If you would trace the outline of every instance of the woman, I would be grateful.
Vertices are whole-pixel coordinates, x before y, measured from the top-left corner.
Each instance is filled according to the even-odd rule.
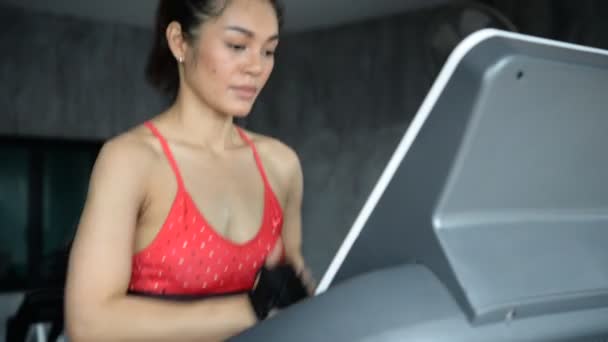
[[[232,119],[247,116],[273,68],[281,15],[277,2],[272,0],[162,0],[158,9],[155,44],[147,69],[148,76],[154,85],[174,96],[174,102],[167,110],[144,124],[109,140],[103,146],[91,176],[89,192],[71,253],[66,290],[66,330],[72,341],[122,341],[126,340],[161,341],[209,341],[224,340],[254,325],[260,319],[251,294],[262,266],[275,266],[281,257],[297,271],[311,290],[301,251],[301,225],[302,173],[297,154],[279,141],[238,128]],[[197,301],[170,301],[151,297],[201,297],[222,295]]]

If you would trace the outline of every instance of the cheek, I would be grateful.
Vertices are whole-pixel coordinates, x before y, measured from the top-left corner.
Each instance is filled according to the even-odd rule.
[[[209,68],[210,77],[213,77],[214,80],[220,84],[226,85],[231,83],[233,77],[238,69],[238,65],[229,59],[227,58],[215,60],[213,64]]]
[[[198,62],[203,69],[202,71],[203,77],[222,77],[228,74],[230,67],[230,57],[219,48],[211,48],[209,53],[202,53],[199,55]]]
[[[213,56],[201,56],[198,60],[198,70],[195,71],[197,87],[205,97],[214,98],[219,98],[224,96],[227,88],[231,85],[233,72],[232,73],[233,67],[227,59],[217,55]]]
[[[274,68],[274,60],[270,60],[267,64],[265,69],[264,76],[265,79],[268,79],[272,72]]]

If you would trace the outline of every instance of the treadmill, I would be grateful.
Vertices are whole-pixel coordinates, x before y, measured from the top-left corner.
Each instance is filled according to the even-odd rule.
[[[542,341],[608,342],[608,142],[608,51],[493,29],[482,29],[465,38],[453,51],[406,131],[322,279],[314,296],[290,307],[230,340],[242,342],[267,341],[431,341],[435,342]]]

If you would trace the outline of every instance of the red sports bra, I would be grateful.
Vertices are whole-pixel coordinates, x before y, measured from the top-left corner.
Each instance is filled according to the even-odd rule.
[[[177,192],[168,215],[159,232],[150,245],[132,257],[132,272],[129,287],[130,292],[154,295],[178,295],[203,296],[247,291],[252,288],[256,275],[265,262],[267,256],[281,236],[283,217],[282,209],[267,179],[261,160],[253,143],[240,128],[236,127],[243,140],[251,147],[255,161],[264,184],[264,210],[261,226],[255,237],[244,243],[238,244],[223,237],[207,222],[196,206],[184,185],[177,164],[165,139],[151,122],[144,123],[158,139],[167,158],[175,174],[177,182]]]

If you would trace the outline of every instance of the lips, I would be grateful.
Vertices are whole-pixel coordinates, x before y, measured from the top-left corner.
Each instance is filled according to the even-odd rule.
[[[251,86],[235,86],[231,88],[239,98],[248,99],[254,98],[258,91],[257,87]]]

